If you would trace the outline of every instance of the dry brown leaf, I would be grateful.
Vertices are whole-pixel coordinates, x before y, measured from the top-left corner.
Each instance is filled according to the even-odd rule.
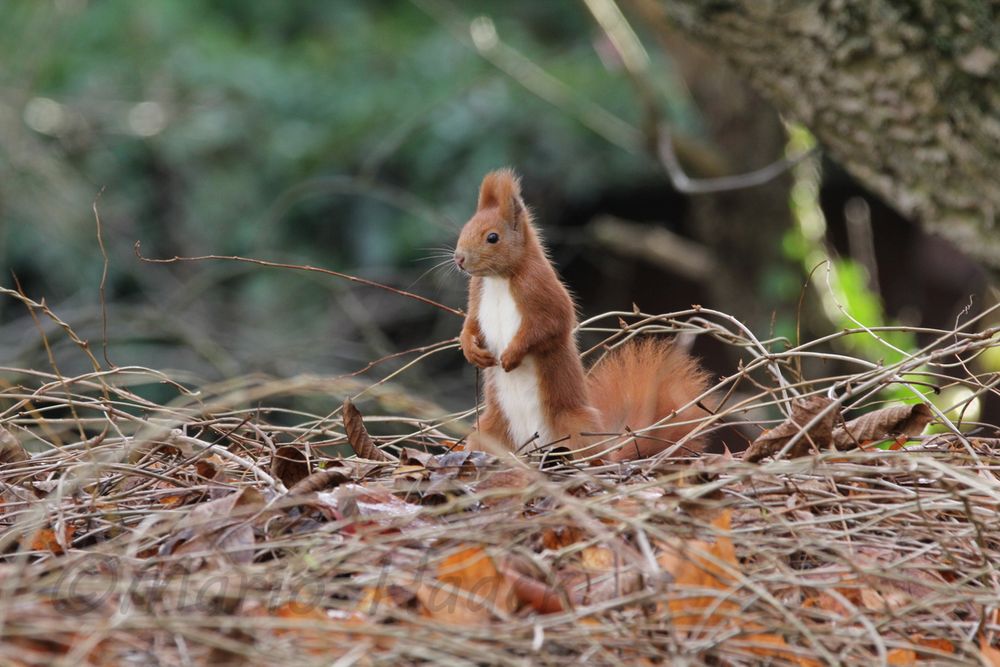
[[[427,616],[447,624],[462,625],[475,625],[489,623],[496,613],[505,615],[514,611],[517,605],[517,599],[511,584],[499,571],[490,556],[479,546],[459,548],[443,560],[437,568],[436,577],[438,583],[422,584],[418,587],[417,595],[422,603]]]
[[[337,487],[350,481],[350,478],[342,471],[335,469],[327,469],[316,472],[301,480],[289,488],[288,495],[300,495],[323,491],[333,487]]]
[[[594,581],[593,576],[583,578],[574,587],[569,589],[568,596],[574,605],[590,605],[612,600],[616,600],[642,589],[642,578],[639,572],[633,569],[624,571],[605,571],[605,576],[600,577],[599,581]]]
[[[396,459],[382,451],[375,445],[367,431],[360,413],[348,397],[344,402],[342,416],[343,423],[348,440],[356,455],[360,458],[375,461],[392,461]]]
[[[373,617],[377,616],[381,608],[387,607],[423,613],[422,604],[416,595],[408,588],[394,584],[388,586],[370,587],[364,589],[359,599],[357,609],[362,613]]]
[[[0,515],[13,511],[17,506],[31,504],[38,500],[39,496],[44,497],[44,494],[39,494],[36,485],[31,484],[23,485],[5,484],[0,481]]]
[[[40,529],[32,534],[30,546],[32,550],[41,551],[48,551],[56,555],[60,555],[64,553],[64,545],[68,546],[71,542],[75,532],[75,527],[70,524],[64,524],[61,534],[57,534],[55,530],[50,528]]]
[[[906,577],[899,577],[899,562],[901,555],[897,549],[885,547],[858,546],[853,549],[853,562],[860,572],[865,573],[856,579],[844,580],[844,586],[865,586],[877,590],[885,602],[887,610],[896,611],[933,593],[936,588],[947,582],[942,571],[938,568],[933,560],[927,556],[911,557],[906,560]],[[974,607],[968,602],[950,601],[936,606],[940,613],[948,613],[957,608],[965,608],[971,613]],[[857,595],[859,588],[846,588],[841,590],[852,602],[861,603],[860,597],[851,597]],[[896,576],[890,577],[880,576],[883,571],[893,571]]]
[[[513,592],[519,602],[541,614],[558,613],[565,610],[564,597],[555,589],[544,582],[532,578],[508,566],[502,566],[498,568],[501,573],[510,583]]]
[[[749,634],[742,638],[742,642],[748,644],[747,650],[757,656],[764,658],[774,658],[796,664],[802,667],[820,667],[821,663],[817,660],[795,654],[782,636],[772,633]]]
[[[680,544],[663,552],[658,559],[661,566],[674,576],[673,590],[681,594],[685,588],[727,591],[736,584],[740,570],[733,543],[727,534],[731,528],[731,514],[727,509],[711,524],[724,533],[713,542],[696,541]],[[723,595],[714,595],[691,597],[675,595],[668,602],[671,621],[677,630],[691,632],[698,630],[713,633],[722,628],[737,625],[739,606],[735,600]],[[741,643],[754,644],[745,649],[758,656],[786,660],[805,667],[819,666],[817,661],[796,655],[782,636],[776,634],[760,632],[761,628],[755,623],[742,623],[740,629],[750,633],[739,638]]]
[[[463,451],[450,451],[435,457],[434,464],[436,474],[452,476],[465,479],[478,478],[481,473],[482,469],[492,464],[496,459],[486,452],[461,450]]]
[[[925,403],[887,407],[868,413],[850,421],[833,431],[834,445],[840,450],[854,449],[862,443],[900,437],[907,438],[920,434],[933,419],[933,413]]]
[[[303,604],[298,602],[288,601],[271,611],[271,615],[282,619],[305,620],[319,620],[324,621],[329,620],[329,616],[324,609],[308,604]]]
[[[851,613],[838,598],[828,593],[822,592],[817,595],[809,596],[803,603],[803,608],[817,608],[835,615],[843,617],[846,617]],[[852,598],[855,589],[837,589],[839,593],[849,600]]]
[[[190,494],[186,492],[182,493],[164,496],[159,499],[159,502],[166,507],[171,508],[179,507],[185,503]]]
[[[827,409],[834,401],[822,396],[809,396],[792,402],[790,417],[780,424],[758,436],[746,451],[743,458],[746,462],[756,462],[766,457],[775,455],[811,421],[821,413],[823,414],[819,422],[812,426],[797,442],[788,453],[788,458],[793,458],[807,454],[811,447],[821,450],[828,448],[832,441],[833,425],[839,413],[838,409]]]
[[[734,581],[738,566],[732,541],[727,535],[722,535],[713,542],[698,541],[682,542],[663,551],[657,560],[662,568],[673,575],[675,591],[681,592],[686,588],[727,590]],[[716,626],[725,622],[724,612],[733,612],[737,604],[731,600],[720,600],[717,596],[693,597],[674,596],[669,600],[668,605],[674,625],[680,628],[699,626]],[[723,531],[729,531],[731,524],[731,515],[727,510],[714,521],[713,525]]]
[[[473,489],[486,507],[493,507],[506,503],[527,503],[533,496],[524,493],[524,489],[538,476],[538,472],[522,468],[496,471],[488,474],[474,485]]]
[[[571,545],[581,540],[584,534],[580,528],[573,526],[559,526],[561,527],[547,528],[543,533],[541,539],[543,547],[546,549],[555,551]]]
[[[914,650],[903,648],[897,648],[888,652],[886,658],[886,663],[889,665],[904,667],[916,664],[916,654]]]
[[[581,558],[582,566],[587,570],[598,572],[606,572],[615,568],[618,559],[613,551],[606,547],[596,545],[592,545],[583,549],[581,553]]]
[[[862,606],[871,611],[881,611],[887,609],[888,605],[884,597],[878,592],[870,588],[866,588],[861,590],[858,596]]]
[[[398,468],[404,468],[413,467],[423,469],[435,466],[436,459],[435,455],[429,452],[408,447],[401,448],[400,456],[398,460]]]
[[[623,543],[617,543],[614,549],[598,544],[592,544],[584,547],[574,554],[574,558],[562,560],[561,565],[554,573],[559,589],[565,591],[568,599],[573,605],[589,605],[620,598],[642,588],[642,576],[638,569],[623,563],[623,552],[630,548]]]
[[[357,631],[374,621],[360,612],[347,613],[332,611],[310,604],[293,601],[289,601],[267,611],[265,615],[291,622],[283,627],[278,627],[273,630],[275,635],[285,637],[294,641],[298,649],[314,655],[335,656],[345,654],[351,646],[365,637]],[[382,638],[379,642],[381,648],[388,648],[387,638]]]
[[[983,662],[992,667],[1000,667],[1000,649],[995,648],[989,643],[984,635],[980,635],[980,655]]]
[[[26,451],[16,437],[5,428],[0,425],[0,465],[5,464],[22,462],[30,460],[31,456]]]
[[[601,522],[610,525],[614,525],[619,523],[618,517],[625,517],[634,518],[650,512],[650,501],[655,499],[655,497],[643,497],[638,494],[634,494],[618,499],[613,504],[614,516],[601,517]]]
[[[406,520],[409,528],[425,524],[425,520],[419,517],[422,506],[404,501],[387,489],[376,486],[366,486],[352,483],[340,486],[333,493],[321,493],[318,497],[320,502],[333,504],[344,517],[355,517],[359,519],[371,519],[377,524],[375,534],[387,529],[397,529],[400,525],[399,520]]]
[[[210,456],[199,460],[195,465],[197,474],[204,479],[223,482],[224,481],[225,471],[225,464],[222,458],[217,453]]]
[[[935,650],[942,653],[952,654],[956,651],[953,643],[947,639],[939,637],[926,637],[918,633],[910,636],[910,639],[914,644]]]
[[[244,487],[238,491],[220,499],[197,505],[180,524],[178,532],[161,547],[160,555],[188,555],[194,558],[187,566],[195,570],[209,560],[223,566],[233,563],[245,564],[252,561],[254,553],[253,546],[255,542],[254,531],[249,519],[264,507],[265,499],[255,487]]]
[[[306,455],[301,447],[292,445],[284,445],[277,448],[271,460],[270,471],[272,476],[280,480],[288,489],[310,476],[310,470]]]
[[[393,475],[397,480],[412,481],[419,481],[425,479],[430,476],[430,472],[424,465],[400,465],[393,471]]]

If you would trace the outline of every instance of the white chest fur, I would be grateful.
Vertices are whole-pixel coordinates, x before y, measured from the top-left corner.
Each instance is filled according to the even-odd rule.
[[[508,373],[498,366],[488,369],[486,378],[509,425],[511,439],[517,447],[523,446],[538,433],[539,439],[532,444],[542,445],[551,441],[550,430],[543,417],[537,369],[534,358],[528,354],[519,367]],[[512,295],[508,278],[483,277],[477,320],[486,346],[498,361],[521,326],[522,316]]]

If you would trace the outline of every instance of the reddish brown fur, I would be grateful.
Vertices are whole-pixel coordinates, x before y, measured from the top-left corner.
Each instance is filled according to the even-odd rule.
[[[607,432],[621,433],[628,427],[633,431],[650,426],[669,416],[705,391],[709,377],[690,356],[663,339],[646,338],[628,343],[614,350],[593,368],[588,378],[588,387],[591,404],[601,415],[603,429]],[[693,424],[671,423],[689,421],[705,416],[705,411],[695,405],[681,410],[664,425],[626,442],[622,449],[613,452],[607,457],[615,460],[648,457],[661,451],[688,434],[693,429]],[[703,443],[695,439],[685,444],[688,449],[701,450]]]
[[[513,451],[523,444],[510,441],[507,419],[493,394],[489,374],[508,372],[518,367],[530,353],[537,365],[543,417],[566,448],[580,451],[595,440],[581,434],[604,431],[621,432],[626,425],[634,431],[653,424],[694,397],[705,385],[704,375],[689,356],[658,343],[625,346],[596,367],[588,383],[573,333],[577,322],[574,303],[549,260],[521,197],[518,179],[510,169],[488,173],[481,186],[477,212],[463,228],[456,249],[456,260],[470,275],[468,312],[460,338],[462,350],[469,362],[486,370],[485,406],[477,432],[470,435],[470,447],[480,449],[502,448]],[[482,290],[482,281],[485,276],[509,277],[511,293],[523,320],[520,327],[498,361],[486,350],[477,318]],[[619,458],[631,458],[638,454],[647,456],[668,446],[660,439],[676,439],[691,429],[690,425],[657,429],[654,435],[613,454]],[[492,245],[485,240],[490,233],[498,233],[501,241]],[[622,400],[631,395],[635,400]]]

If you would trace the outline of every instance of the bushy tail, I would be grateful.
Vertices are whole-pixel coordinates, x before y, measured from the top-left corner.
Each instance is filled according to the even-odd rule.
[[[604,432],[624,432],[626,428],[635,431],[649,427],[677,411],[664,425],[625,442],[622,448],[612,452],[606,457],[615,460],[645,458],[663,451],[693,430],[695,424],[677,423],[705,417],[705,410],[696,406],[679,410],[708,387],[708,375],[693,358],[667,340],[648,337],[631,341],[609,353],[589,372],[588,387],[591,403],[600,414]],[[705,443],[696,438],[684,444],[687,449],[700,450]],[[686,450],[682,448],[676,453],[682,456]]]

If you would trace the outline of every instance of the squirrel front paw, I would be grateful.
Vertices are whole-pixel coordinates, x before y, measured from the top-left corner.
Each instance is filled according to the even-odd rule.
[[[496,365],[496,359],[488,350],[481,346],[476,338],[472,337],[463,337],[460,342],[462,351],[468,362],[482,369],[488,368]]]
[[[500,365],[505,372],[509,372],[514,370],[523,362],[524,355],[508,349],[501,356]]]

